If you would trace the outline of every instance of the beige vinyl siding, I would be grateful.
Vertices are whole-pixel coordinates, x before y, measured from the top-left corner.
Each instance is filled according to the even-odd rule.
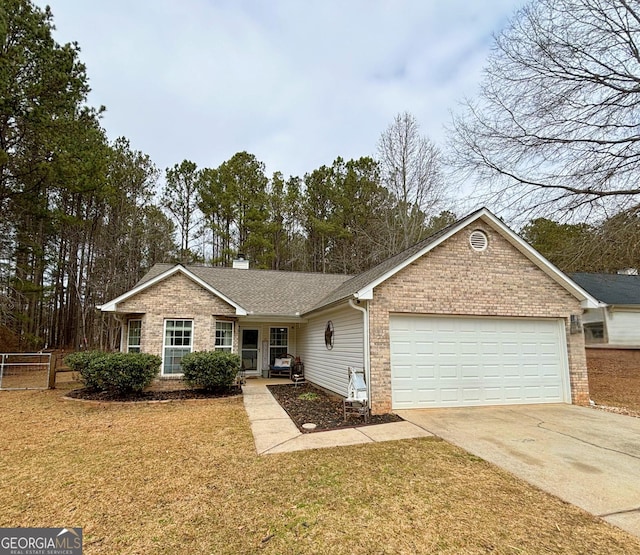
[[[346,397],[348,386],[348,367],[363,368],[364,363],[363,346],[363,313],[346,306],[312,316],[307,323],[301,326],[298,338],[298,345],[305,367],[305,375],[307,380],[321,387]],[[333,321],[334,333],[334,348],[330,350],[325,347],[325,329],[329,320]]]

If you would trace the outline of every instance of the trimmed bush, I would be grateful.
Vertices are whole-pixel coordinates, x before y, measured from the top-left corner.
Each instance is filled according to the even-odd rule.
[[[108,391],[120,394],[135,393],[141,392],[144,388],[150,384],[157,375],[162,360],[158,356],[141,353],[106,353],[98,351],[76,352],[67,356],[65,361],[73,370],[78,371],[85,386],[89,388],[101,391]]]
[[[184,356],[181,361],[181,365],[185,381],[192,387],[213,390],[232,386],[240,369],[241,361],[239,355],[232,353],[221,351],[201,351],[190,353]]]
[[[101,351],[80,351],[69,354],[65,358],[65,363],[73,370],[79,373],[82,381],[87,388],[99,390],[103,390],[102,382],[102,378],[98,370],[100,367],[97,363],[99,359],[109,354]]]

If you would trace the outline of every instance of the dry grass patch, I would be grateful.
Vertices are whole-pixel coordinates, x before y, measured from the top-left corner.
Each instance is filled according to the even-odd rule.
[[[0,526],[83,526],[86,554],[261,553],[283,554],[294,553],[623,553],[640,552],[640,541],[444,442],[426,439],[384,443],[257,457],[241,398],[134,405],[96,405],[62,400],[60,391],[0,392],[0,422],[4,440],[0,445],[0,470],[4,484],[0,492]]]
[[[589,381],[590,396],[597,404],[615,407],[622,407],[640,414],[640,350],[604,349],[592,349],[586,349]]]

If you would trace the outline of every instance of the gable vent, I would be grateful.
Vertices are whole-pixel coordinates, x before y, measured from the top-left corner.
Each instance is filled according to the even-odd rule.
[[[474,230],[469,237],[469,241],[472,248],[477,251],[483,251],[487,248],[488,244],[488,237],[483,231],[479,230]]]

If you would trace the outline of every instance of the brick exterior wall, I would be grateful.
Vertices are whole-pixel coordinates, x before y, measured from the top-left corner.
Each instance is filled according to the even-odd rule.
[[[193,319],[193,351],[213,350],[215,341],[215,319],[235,321],[234,329],[233,350],[238,352],[238,328],[234,308],[181,273],[176,273],[117,305],[117,312],[126,314],[128,318],[142,318],[141,337],[141,351],[163,357],[164,319]]]
[[[583,314],[579,301],[542,271],[492,228],[479,221],[473,225],[464,229],[374,289],[373,299],[369,303],[372,414],[381,414],[391,412],[391,375],[389,325],[389,313],[516,317],[562,318],[565,322],[572,403],[586,405],[589,401],[589,394],[583,333],[569,334],[570,316]],[[469,246],[469,235],[475,229],[481,229],[488,235],[489,243],[486,251],[476,252]]]

